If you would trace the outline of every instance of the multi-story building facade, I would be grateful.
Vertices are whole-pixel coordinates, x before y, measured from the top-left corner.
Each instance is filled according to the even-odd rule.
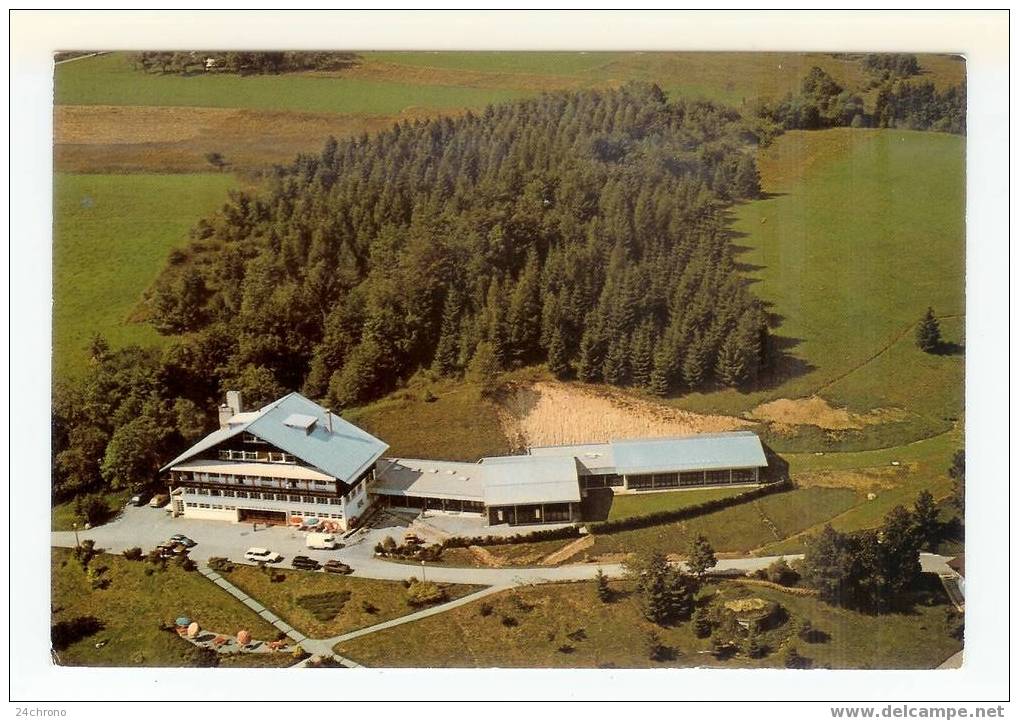
[[[164,467],[170,474],[172,512],[176,515],[241,522],[302,523],[311,518],[333,521],[343,530],[356,525],[373,504],[418,513],[475,514],[491,524],[528,525],[582,521],[583,498],[596,489],[608,489],[615,493],[679,492],[692,488],[759,485],[767,461],[760,439],[752,432],[706,434],[675,438],[635,439],[582,445],[533,447],[524,455],[488,457],[474,463],[383,457],[388,445],[295,392],[257,411],[243,412],[239,394],[230,391],[220,411],[220,427]]]

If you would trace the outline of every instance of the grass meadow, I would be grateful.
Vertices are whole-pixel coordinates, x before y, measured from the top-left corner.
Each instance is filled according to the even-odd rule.
[[[736,207],[734,216],[738,256],[756,292],[769,306],[786,356],[771,387],[751,393],[732,391],[687,395],[675,403],[695,411],[738,414],[768,400],[820,395],[834,404],[856,411],[893,407],[909,412],[876,445],[889,447],[947,430],[963,411],[963,369],[965,209],[965,139],[952,135],[891,130],[838,129],[815,132],[788,132],[760,154],[762,184],[769,197]],[[926,355],[913,344],[914,326],[929,305],[943,318],[943,336],[957,347],[945,355]]]
[[[222,204],[237,180],[225,172],[193,175],[57,174],[54,179],[53,312],[53,367],[55,379],[81,373],[89,340],[94,333],[102,333],[114,348],[133,343],[149,345],[161,342],[158,334],[149,325],[127,321],[144,290],[155,280],[171,248],[185,245],[192,224]]]
[[[700,603],[709,603],[717,595],[721,599],[755,596],[780,604],[788,614],[785,622],[762,634],[765,656],[754,660],[741,655],[723,661],[710,654],[711,639],[697,639],[688,621],[663,629],[645,621],[626,582],[612,582],[615,598],[610,604],[599,601],[594,582],[550,584],[503,592],[435,616],[338,644],[337,652],[370,667],[638,668],[675,667],[782,668],[784,647],[795,644],[801,656],[811,659],[814,667],[891,669],[934,668],[961,648],[961,643],[947,634],[944,620],[947,603],[938,586],[918,594],[912,612],[875,616],[833,607],[812,599],[759,587],[746,588],[731,582],[706,585],[699,595]],[[672,658],[661,661],[650,661],[645,638],[654,629]],[[794,637],[794,630],[805,618],[827,639],[809,644]]]
[[[102,576],[110,582],[106,589],[93,589],[79,563],[74,560],[70,550],[53,548],[51,558],[51,585],[52,622],[69,621],[80,616],[95,616],[106,626],[95,634],[77,641],[59,653],[61,664],[96,666],[191,666],[189,659],[190,644],[173,633],[158,629],[159,625],[185,615],[198,622],[202,628],[232,636],[242,628],[249,630],[256,640],[274,640],[278,631],[253,611],[196,572],[185,572],[174,564],[168,564],[165,570],[146,575],[143,571],[152,565],[144,561],[129,561],[119,556],[100,554],[90,564],[94,567],[107,567]],[[283,659],[284,665],[292,664],[293,660],[288,656]],[[98,641],[107,641],[101,648],[94,648]],[[247,659],[237,659],[239,666]]]

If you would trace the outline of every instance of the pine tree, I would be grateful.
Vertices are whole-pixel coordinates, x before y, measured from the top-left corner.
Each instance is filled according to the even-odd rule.
[[[916,332],[916,343],[919,348],[927,353],[933,353],[937,351],[941,344],[940,326],[932,308],[930,306],[920,322]]]
[[[663,397],[668,394],[670,389],[671,359],[667,352],[664,348],[660,348],[654,357],[654,365],[648,381],[648,390],[655,395]]]
[[[456,371],[460,352],[459,345],[460,317],[462,305],[459,292],[453,290],[447,297],[444,305],[439,338],[436,348],[433,363],[434,370],[443,375],[450,375]]]
[[[695,389],[701,386],[705,379],[705,367],[703,347],[703,343],[699,340],[690,346],[687,352],[682,365],[682,375],[684,384],[691,389]]]
[[[566,349],[560,332],[557,328],[553,330],[547,353],[547,366],[549,370],[556,378],[565,379],[570,373]]]
[[[914,505],[913,517],[914,527],[923,547],[933,551],[940,537],[940,522],[938,517],[939,513],[931,493],[927,490],[923,490],[919,494]]]
[[[704,607],[698,607],[695,611],[692,618],[693,628],[695,633],[698,638],[706,638],[710,636],[713,630],[708,613]]]
[[[602,372],[602,376],[606,383],[614,385],[620,385],[624,384],[628,376],[627,362],[625,341],[622,339],[617,339],[610,344],[603,363]]]
[[[509,307],[507,320],[508,332],[509,355],[516,363],[524,363],[535,355],[538,350],[541,316],[540,279],[539,260],[536,252],[532,247],[523,270],[515,286]]]
[[[599,600],[607,604],[612,598],[612,592],[608,584],[608,580],[601,568],[598,568],[596,574],[596,587]]]
[[[739,158],[733,180],[733,196],[742,199],[753,199],[759,197],[761,192],[760,177],[754,158],[748,154],[744,154]]]
[[[651,328],[647,325],[642,325],[633,335],[629,343],[630,351],[630,380],[634,386],[643,388],[649,385],[654,367],[654,346]]]
[[[738,387],[744,384],[748,379],[748,362],[739,346],[737,337],[734,333],[730,333],[723,342],[719,352],[715,371],[715,375],[719,382],[730,387]]]
[[[743,649],[744,654],[749,658],[754,659],[760,658],[763,654],[759,633],[755,625],[752,621],[744,640]]]
[[[713,548],[706,537],[702,535],[698,535],[692,542],[690,548],[686,565],[690,572],[699,579],[703,578],[704,574],[718,563]]]

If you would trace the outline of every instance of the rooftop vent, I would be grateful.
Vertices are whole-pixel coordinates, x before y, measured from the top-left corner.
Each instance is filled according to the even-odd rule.
[[[284,426],[305,431],[307,433],[313,429],[318,419],[313,416],[295,413],[287,417],[283,422]]]

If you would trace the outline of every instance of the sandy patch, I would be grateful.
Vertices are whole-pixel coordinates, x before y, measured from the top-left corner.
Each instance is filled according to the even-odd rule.
[[[909,414],[901,408],[878,408],[864,414],[854,413],[845,408],[834,407],[826,400],[818,396],[812,396],[808,398],[794,399],[780,399],[759,405],[748,414],[753,419],[770,423],[778,432],[800,425],[812,425],[827,430],[858,430],[866,426],[905,420]]]
[[[501,416],[507,436],[516,447],[608,441],[614,439],[642,437],[663,437],[735,430],[752,425],[748,421],[726,416],[701,415],[630,397],[620,392],[588,389],[581,386],[547,382],[512,388],[500,402]]]

